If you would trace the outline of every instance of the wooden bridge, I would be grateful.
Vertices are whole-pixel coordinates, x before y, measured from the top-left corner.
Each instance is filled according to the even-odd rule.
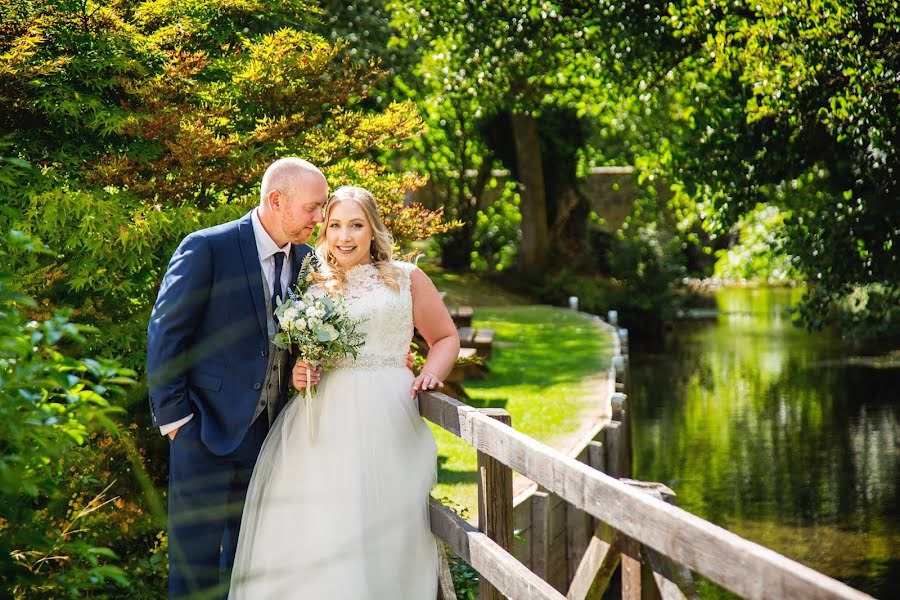
[[[478,452],[478,525],[477,529],[432,497],[430,507],[431,526],[435,536],[481,575],[480,599],[584,600],[601,598],[619,567],[623,600],[699,598],[691,573],[697,573],[747,599],[859,599],[872,597],[672,505],[674,494],[663,485],[630,480],[630,433],[625,391],[627,383],[627,332],[603,323],[616,342],[609,372],[610,418],[570,457],[512,429],[507,411],[495,409],[476,409],[440,393],[428,392],[419,395],[420,412],[425,418],[470,443]],[[456,600],[446,558],[441,559],[439,598]],[[512,471],[520,474],[537,484],[513,501]]]

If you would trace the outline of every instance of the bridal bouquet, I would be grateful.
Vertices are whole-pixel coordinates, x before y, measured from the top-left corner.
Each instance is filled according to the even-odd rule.
[[[364,344],[365,338],[357,329],[361,321],[351,318],[344,295],[314,295],[310,289],[312,284],[311,265],[311,254],[302,263],[297,285],[292,289],[287,289],[287,298],[279,302],[273,312],[280,326],[280,330],[273,338],[274,345],[283,349],[296,351],[299,359],[314,366],[331,367],[341,359],[351,355],[356,358],[358,349]],[[315,434],[312,417],[312,391],[308,385],[304,393],[307,403],[308,423],[311,435]]]

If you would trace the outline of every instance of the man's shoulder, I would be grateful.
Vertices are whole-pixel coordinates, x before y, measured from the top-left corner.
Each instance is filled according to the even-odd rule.
[[[188,235],[185,239],[203,239],[214,243],[234,239],[238,236],[241,225],[250,225],[249,213],[240,218],[225,223],[219,224],[195,231]]]

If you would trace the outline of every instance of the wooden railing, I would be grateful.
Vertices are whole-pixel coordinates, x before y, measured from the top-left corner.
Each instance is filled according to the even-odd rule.
[[[742,597],[757,599],[858,599],[871,597],[762,546],[749,541],[664,501],[671,495],[665,486],[618,479],[542,444],[512,428],[506,411],[491,409],[478,410],[440,393],[430,392],[419,394],[420,413],[428,420],[463,439],[477,450],[479,466],[479,512],[477,529],[432,497],[430,505],[431,526],[435,536],[482,575],[481,600],[496,598],[574,600],[599,597],[620,562],[623,574],[623,597],[697,598],[690,571],[696,572]],[[513,556],[512,471],[522,474],[548,493],[561,497],[570,508],[585,512],[593,530],[565,586],[551,585]],[[441,590],[443,599],[455,598],[444,562]],[[616,436],[628,435],[620,424]]]

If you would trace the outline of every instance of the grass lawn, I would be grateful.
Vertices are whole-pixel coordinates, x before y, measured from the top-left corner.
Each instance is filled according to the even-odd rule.
[[[476,307],[473,322],[474,327],[490,327],[496,330],[490,372],[484,381],[468,379],[463,383],[473,406],[505,408],[511,415],[512,423],[516,429],[551,446],[576,432],[581,424],[580,416],[589,404],[588,398],[597,391],[589,388],[588,379],[609,367],[611,341],[589,318],[566,309],[544,306]],[[438,484],[432,494],[438,498],[444,498],[469,510],[468,519],[477,514],[476,479],[476,453],[468,444],[436,426],[432,426],[438,445],[439,463]],[[440,282],[439,289],[446,290],[446,285]]]

